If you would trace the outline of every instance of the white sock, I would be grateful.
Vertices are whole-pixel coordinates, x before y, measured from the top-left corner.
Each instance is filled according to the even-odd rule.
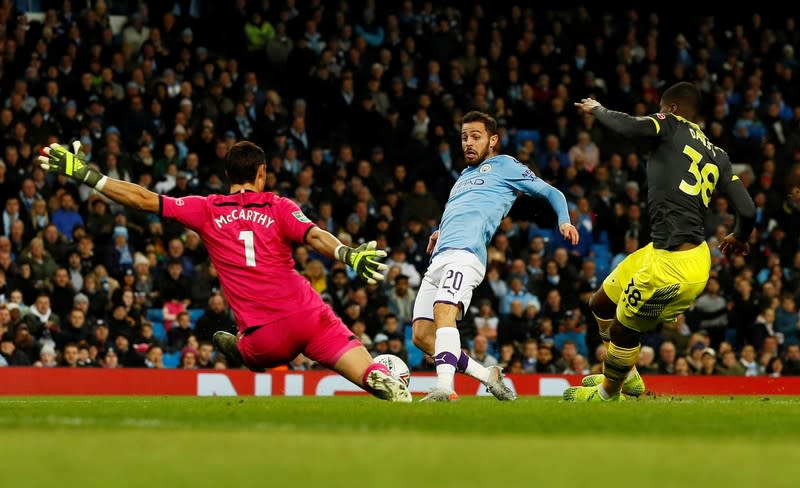
[[[463,373],[484,383],[488,381],[490,376],[488,368],[485,367],[467,355],[468,361],[466,368]],[[467,354],[462,351],[462,354],[466,355]]]
[[[460,334],[456,327],[441,327],[436,330],[434,357],[436,363],[437,381],[437,388],[441,388],[450,391],[454,391],[454,376],[456,369],[459,356],[461,351]]]

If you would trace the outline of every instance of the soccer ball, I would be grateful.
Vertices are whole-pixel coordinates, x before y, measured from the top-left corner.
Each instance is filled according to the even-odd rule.
[[[408,386],[410,381],[410,371],[407,365],[403,360],[396,356],[391,354],[383,354],[374,358],[373,362],[382,364],[386,366],[394,378],[399,380]]]

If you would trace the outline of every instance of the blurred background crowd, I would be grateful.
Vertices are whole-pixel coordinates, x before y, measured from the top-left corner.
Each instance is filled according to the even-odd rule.
[[[374,239],[389,252],[387,281],[368,287],[340,264],[298,245],[295,266],[373,352],[398,354],[414,369],[431,369],[430,363],[409,341],[415,291],[427,266],[426,245],[464,163],[460,147],[460,116],[476,108],[499,120],[501,147],[565,194],[582,241],[573,247],[554,234],[555,216],[546,201],[522,197],[491,240],[486,281],[476,291],[470,312],[460,326],[465,349],[484,365],[500,363],[513,373],[585,373],[598,370],[605,353],[586,300],[623,257],[649,242],[645,147],[604,130],[591,116],[579,116],[572,103],[589,95],[610,108],[638,115],[657,112],[659,92],[676,81],[693,81],[705,96],[700,125],[713,142],[727,151],[758,209],[750,256],[725,259],[714,246],[735,224],[727,200],[715,194],[705,224],[714,264],[706,291],[683,317],[646,335],[638,369],[644,374],[800,375],[800,251],[800,192],[791,193],[800,183],[800,85],[797,81],[800,32],[793,16],[768,17],[755,13],[708,16],[576,5],[532,9],[527,2],[486,2],[231,0],[127,1],[1,0],[0,17],[0,366],[37,366],[226,368],[209,340],[215,330],[236,330],[214,270],[197,235],[168,220],[123,208],[86,189],[44,172],[33,163],[40,146],[79,139],[89,161],[107,174],[171,196],[226,192],[224,162],[229,146],[241,138],[257,142],[268,154],[268,189],[294,199],[310,218],[348,244]],[[288,368],[315,367],[300,355]]]

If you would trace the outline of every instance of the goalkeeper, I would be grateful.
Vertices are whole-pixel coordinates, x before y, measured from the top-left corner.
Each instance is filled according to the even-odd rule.
[[[411,396],[406,386],[392,376],[384,365],[373,363],[370,354],[305,279],[294,270],[293,243],[305,244],[319,252],[353,267],[361,278],[372,284],[384,279],[380,272],[386,268],[380,261],[387,253],[377,249],[374,240],[354,249],[342,244],[336,237],[314,225],[292,200],[264,191],[266,180],[266,161],[264,153],[257,145],[244,141],[232,146],[226,161],[226,172],[231,184],[230,194],[174,198],[154,193],[140,186],[108,177],[88,166],[79,150],[81,144],[74,142],[72,151],[56,143],[45,149],[39,159],[43,169],[64,175],[89,186],[120,204],[176,220],[200,235],[217,270],[224,294],[233,311],[239,331],[238,337],[220,330],[213,337],[215,344],[232,363],[242,362],[251,369],[256,370],[288,363],[301,353],[324,366],[333,369],[352,382],[380,398],[392,401],[411,402]]]

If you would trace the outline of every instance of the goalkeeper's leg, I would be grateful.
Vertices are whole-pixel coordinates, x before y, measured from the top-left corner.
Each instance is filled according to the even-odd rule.
[[[333,365],[333,369],[352,382],[378,398],[393,402],[412,402],[412,396],[406,385],[401,381],[393,377],[385,365],[373,362],[371,355],[362,345],[350,349],[341,356],[337,362]]]
[[[370,354],[330,307],[324,307],[310,314],[306,312],[304,318],[309,320],[312,325],[306,326],[313,328],[308,335],[312,338],[305,346],[303,351],[306,356],[326,367],[333,369],[344,377],[378,398],[394,402],[412,402],[412,396],[405,383],[393,377],[385,364],[374,363]]]

